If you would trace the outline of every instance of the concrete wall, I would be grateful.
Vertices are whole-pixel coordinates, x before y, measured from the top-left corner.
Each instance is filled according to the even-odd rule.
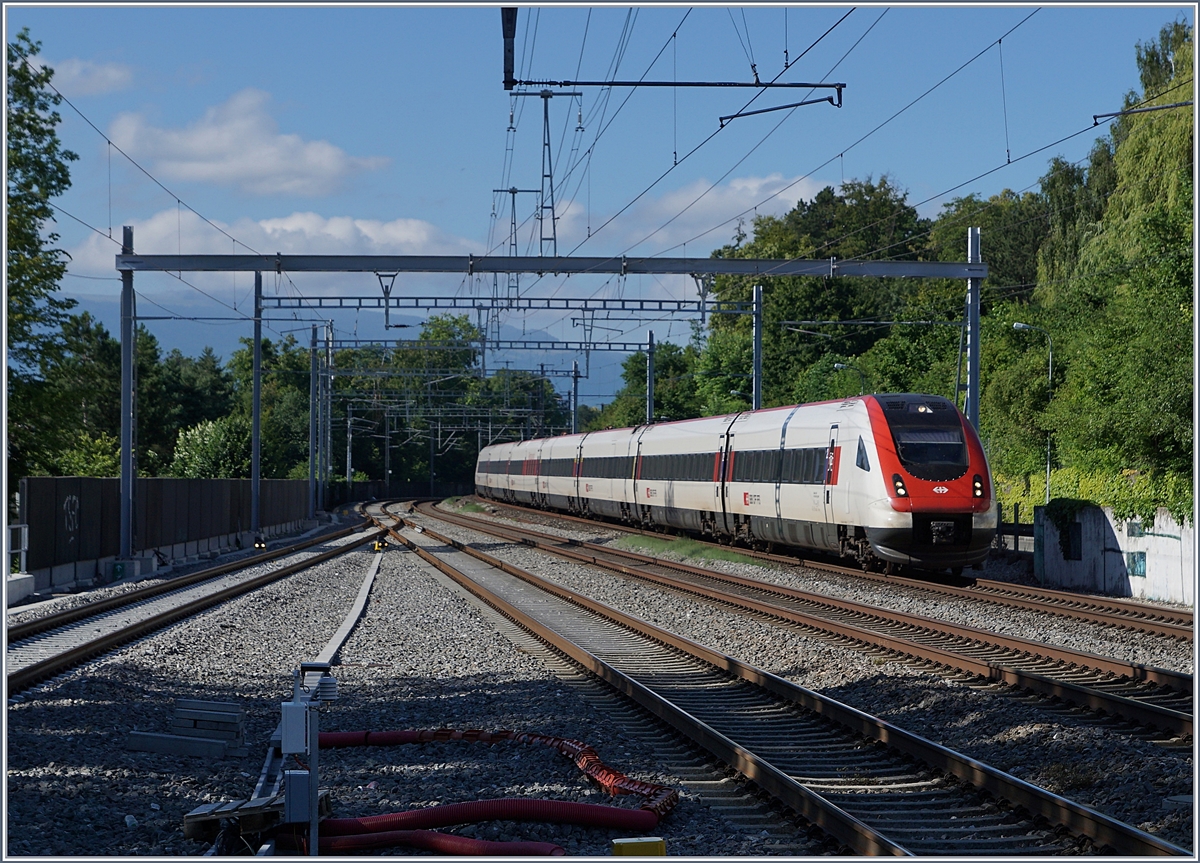
[[[1169,601],[1194,605],[1196,581],[1194,526],[1178,524],[1165,509],[1159,508],[1153,525],[1116,521],[1110,509],[1089,506],[1077,513],[1075,520],[1078,525],[1080,560],[1064,559],[1057,528],[1046,518],[1043,506],[1035,508],[1035,572],[1044,586],[1070,588],[1116,596]],[[1139,562],[1137,555],[1144,555],[1144,574],[1138,574]]]

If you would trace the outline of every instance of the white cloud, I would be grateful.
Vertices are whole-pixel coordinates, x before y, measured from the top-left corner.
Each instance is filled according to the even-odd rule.
[[[450,234],[423,220],[404,218],[386,221],[339,216],[327,217],[311,212],[296,212],[287,216],[260,220],[242,219],[232,224],[212,220],[222,229],[249,247],[267,254],[456,254],[481,253],[478,244]],[[235,248],[230,239],[188,211],[171,208],[159,212],[145,220],[134,220],[134,248],[140,254],[249,254],[248,249],[240,245]],[[114,256],[119,248],[106,238],[91,233],[83,243],[69,250],[73,258],[69,268],[73,273],[100,276],[114,274]]]
[[[653,198],[647,197],[621,215],[581,252],[595,254],[601,249],[619,251],[632,247],[631,254],[652,254],[685,242],[689,243],[688,256],[706,256],[710,250],[729,242],[736,229],[736,215],[745,212],[746,232],[750,232],[754,214],[780,215],[792,209],[798,200],[811,198],[828,183],[810,178],[786,177],[777,172],[764,177],[751,176],[735,178],[714,187],[712,181],[702,178]],[[565,240],[570,248],[586,236],[585,207],[560,205],[559,237],[561,247]],[[610,216],[593,212],[591,219],[593,230]],[[676,248],[671,254],[683,256],[683,248]]]
[[[148,160],[153,171],[164,179],[213,183],[258,195],[281,194],[320,196],[334,192],[344,180],[355,173],[382,168],[390,161],[384,157],[354,157],[328,141],[306,141],[296,134],[281,134],[273,117],[267,111],[270,94],[251,88],[240,91],[223,104],[208,109],[202,118],[181,129],[162,129],[151,126],[141,114],[121,113],[113,122],[109,133],[112,140],[136,158]]]
[[[118,63],[103,63],[77,58],[70,58],[56,62],[48,61],[44,64],[54,69],[53,84],[60,92],[69,97],[103,94],[120,90],[130,85],[133,79],[133,71],[131,67]]]

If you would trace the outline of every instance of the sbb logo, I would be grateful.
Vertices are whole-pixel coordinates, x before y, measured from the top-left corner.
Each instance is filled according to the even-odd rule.
[[[944,486],[937,486],[933,488],[933,492],[937,494],[944,494],[948,493],[949,489]]]

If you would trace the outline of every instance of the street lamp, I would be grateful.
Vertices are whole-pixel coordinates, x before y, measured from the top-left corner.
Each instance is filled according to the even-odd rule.
[[[862,371],[855,366],[843,363],[835,363],[833,367],[837,370],[844,370],[848,369],[856,371],[859,375],[860,379],[860,395],[865,395],[865,377]]]
[[[1015,322],[1012,327],[1016,330],[1036,330],[1047,336],[1049,352],[1048,361],[1048,405],[1052,397],[1053,348],[1051,335],[1048,331],[1040,327],[1019,322]],[[1051,449],[1051,432],[1048,427],[1047,432],[1046,457],[1046,478],[1045,489],[1046,505],[1050,502]]]

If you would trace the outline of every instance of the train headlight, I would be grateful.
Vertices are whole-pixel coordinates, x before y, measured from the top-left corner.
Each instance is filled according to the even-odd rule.
[[[893,474],[892,481],[896,495],[900,497],[907,497],[907,492],[903,478],[898,474]]]
[[[980,499],[983,495],[983,480],[981,475],[976,474],[973,478],[973,496]]]

